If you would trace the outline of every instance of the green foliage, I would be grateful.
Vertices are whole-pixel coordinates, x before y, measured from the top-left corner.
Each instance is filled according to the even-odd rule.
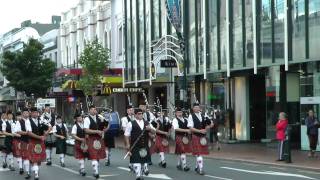
[[[96,95],[94,94],[96,89],[97,85],[101,84],[101,80],[104,72],[108,66],[110,62],[109,50],[105,49],[98,41],[96,38],[95,40],[89,43],[85,46],[85,48],[80,57],[79,63],[80,63],[83,69],[84,74],[83,75],[79,81],[79,88],[88,96]]]
[[[55,70],[55,63],[47,58],[43,58],[43,45],[38,41],[34,39],[30,39],[27,44],[25,44],[22,52],[11,52],[7,51],[3,53],[2,64],[0,69],[3,74],[9,82],[9,86],[11,86],[18,91],[24,91],[28,96],[32,93],[36,96],[44,96],[51,85],[52,80]]]

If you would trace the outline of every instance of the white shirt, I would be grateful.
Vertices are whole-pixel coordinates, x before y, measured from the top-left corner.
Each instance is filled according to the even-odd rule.
[[[2,120],[2,124],[1,131],[5,132],[6,130],[6,121],[8,120]]]
[[[11,132],[14,132],[15,126],[15,122],[14,124],[13,120],[8,121],[10,120],[3,120],[2,127],[2,131],[5,132],[6,132],[7,125],[6,122],[10,122],[9,123],[11,126]]]
[[[58,124],[55,124],[57,125],[53,126],[52,132],[55,133],[57,133],[57,127],[58,125],[61,129],[62,123]],[[63,124],[65,128],[66,132],[68,132],[68,130],[66,124]]]
[[[75,125],[77,124],[73,125],[72,129],[71,134],[76,135],[77,133],[77,125]],[[84,124],[82,123],[76,123],[83,129],[84,128]]]
[[[24,121],[26,122],[25,123],[26,131],[31,132],[32,132],[32,130],[31,123],[29,119],[28,119]]]
[[[126,128],[124,135],[128,137],[132,136],[131,135],[132,127],[132,123],[134,121],[129,122]],[[144,120],[135,120],[138,124],[141,130],[143,130],[144,126]],[[154,129],[152,126],[149,127],[155,131],[155,127]]]
[[[143,118],[147,121],[148,121],[147,117],[147,113],[148,112],[149,113],[150,117],[150,122],[154,121],[156,118],[153,113],[152,113],[148,111],[147,112],[146,112],[144,113],[143,114]]]
[[[123,117],[121,119],[121,125],[123,130],[125,131],[126,128],[129,122],[127,116]],[[134,117],[133,116],[129,117],[131,116],[128,117],[132,120],[130,121],[134,120]]]
[[[84,127],[85,129],[89,129],[90,125],[90,118],[88,117],[87,116],[84,120]],[[96,122],[96,116],[93,116],[89,115],[92,119]]]
[[[48,113],[46,112],[42,114],[40,118],[43,122],[50,123],[51,123],[51,113]],[[49,119],[44,118],[46,117]]]
[[[188,125],[186,125],[190,128],[193,128],[194,126],[193,117],[192,119],[192,114],[190,114],[188,118]],[[195,114],[198,118],[201,123],[202,121],[201,113],[199,112],[200,113],[195,113]]]
[[[14,128],[13,133],[16,133],[22,131],[21,128],[21,126],[20,121],[16,121],[15,127]]]
[[[179,118],[180,119],[174,118],[172,124],[172,125],[174,129],[175,130],[180,128],[179,125],[178,121],[182,121],[184,123],[183,119],[184,120],[182,117],[181,119]]]

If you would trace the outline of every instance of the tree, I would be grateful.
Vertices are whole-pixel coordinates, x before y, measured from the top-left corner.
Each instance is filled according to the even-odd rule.
[[[43,57],[43,46],[40,42],[35,39],[30,39],[26,45],[25,43],[22,51],[13,52],[7,51],[3,53],[2,64],[0,68],[3,74],[9,82],[9,85],[19,91],[25,92],[27,96],[31,95],[32,93],[37,97],[45,96],[48,89],[52,84],[52,80],[55,70],[55,63],[49,59]]]
[[[86,44],[84,51],[82,52],[80,57],[79,62],[83,69],[83,75],[80,79],[78,84],[80,89],[83,91],[86,96],[88,101],[88,97],[92,97],[92,98],[96,95],[96,91],[95,90],[98,85],[101,84],[101,80],[104,72],[109,65],[110,61],[110,55],[109,50],[104,48],[98,41],[96,38],[95,40]]]

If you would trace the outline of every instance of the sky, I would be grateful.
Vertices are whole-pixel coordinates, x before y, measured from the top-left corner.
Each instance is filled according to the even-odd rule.
[[[60,15],[72,7],[76,6],[79,0],[0,0],[0,34],[3,34],[11,30],[11,29],[20,27],[21,22],[27,20],[31,20],[34,24],[35,22],[46,23],[51,23],[51,15]]]

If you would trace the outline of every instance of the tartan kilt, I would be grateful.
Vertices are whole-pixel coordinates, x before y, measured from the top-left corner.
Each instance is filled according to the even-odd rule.
[[[192,153],[194,155],[208,155],[209,153],[208,146],[208,142],[209,142],[205,135],[201,136],[203,135],[194,135],[193,133],[192,138],[192,150],[193,148]],[[200,144],[200,140],[202,137],[206,138],[207,142],[207,145],[204,145],[204,146]]]
[[[97,160],[104,159],[106,158],[105,145],[104,140],[98,135],[89,135],[86,140],[88,147],[88,152],[89,154],[88,159],[93,160]],[[94,148],[94,142],[95,142],[98,141],[100,143],[101,147],[99,148]]]
[[[28,147],[28,143],[23,141],[19,142],[21,143],[21,156],[23,160],[27,160],[29,157]]]
[[[29,157],[30,162],[35,163],[40,163],[46,160],[46,154],[45,150],[46,148],[44,142],[40,140],[34,139],[30,139],[28,145],[28,149]]]
[[[74,155],[75,159],[85,159],[87,156],[87,152],[84,152],[81,148],[81,143],[80,141],[76,141],[75,143],[74,150]]]
[[[16,157],[21,157],[22,155],[21,146],[21,142],[22,144],[21,140],[14,138],[12,143],[13,149],[13,156]]]
[[[184,136],[185,135],[176,135],[175,140],[176,143],[175,154],[178,154],[191,153],[192,151],[191,141],[189,137],[188,136],[189,142],[188,144],[184,144],[182,140]]]
[[[161,136],[162,135],[157,135],[156,138],[155,143],[151,151],[150,150],[151,154],[156,153],[163,152],[168,153],[169,151],[169,143],[168,146],[164,146],[162,143],[162,141],[166,139],[168,142],[168,139]]]

